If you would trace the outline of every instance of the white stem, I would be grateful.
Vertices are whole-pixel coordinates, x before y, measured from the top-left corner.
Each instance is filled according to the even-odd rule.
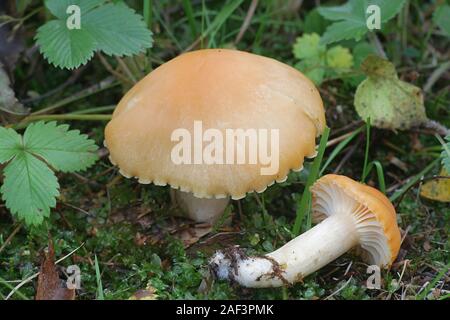
[[[199,198],[195,197],[192,193],[183,192],[175,189],[175,200],[176,202],[184,212],[186,216],[195,221],[200,222],[215,223],[222,215],[229,202],[229,197],[221,199],[211,199]]]
[[[349,214],[335,214],[325,220],[311,229],[292,240],[274,252],[261,257],[246,257],[239,248],[234,248],[217,252],[211,260],[211,267],[219,278],[235,281],[243,286],[256,288],[261,287],[275,287],[292,284],[299,281],[337,258],[359,243],[359,239],[353,219]]]

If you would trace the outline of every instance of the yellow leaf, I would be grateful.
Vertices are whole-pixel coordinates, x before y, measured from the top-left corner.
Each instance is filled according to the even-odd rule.
[[[425,183],[422,187],[420,193],[421,196],[429,199],[438,201],[443,202],[450,202],[450,179],[435,179]],[[442,168],[439,176],[444,176],[449,177],[449,174]]]

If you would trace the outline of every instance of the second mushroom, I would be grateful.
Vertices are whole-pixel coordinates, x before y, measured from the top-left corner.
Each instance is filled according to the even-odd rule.
[[[318,270],[351,249],[357,247],[364,260],[371,264],[386,267],[390,266],[397,256],[400,245],[400,232],[397,225],[395,209],[385,195],[370,186],[364,185],[344,176],[329,174],[319,179],[312,187],[312,206],[315,217],[323,220],[317,225],[286,244],[274,252],[261,256],[247,256],[238,246],[216,252],[210,263],[210,267],[217,278],[236,282],[245,287],[275,287],[292,284],[300,281],[308,275]]]

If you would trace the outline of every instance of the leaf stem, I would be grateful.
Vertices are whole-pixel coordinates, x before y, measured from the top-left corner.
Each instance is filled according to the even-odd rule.
[[[45,115],[32,115],[25,118],[22,121],[16,125],[12,126],[16,129],[20,129],[25,127],[28,123],[41,120],[55,120],[62,121],[66,120],[85,121],[108,121],[112,119],[112,114],[59,114],[57,115],[47,114]]]

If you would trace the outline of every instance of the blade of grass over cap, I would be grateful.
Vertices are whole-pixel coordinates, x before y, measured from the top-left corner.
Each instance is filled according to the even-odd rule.
[[[314,160],[306,182],[305,189],[299,202],[297,205],[296,217],[294,225],[292,231],[294,235],[299,235],[300,231],[304,217],[309,211],[311,195],[310,188],[314,183],[317,179],[319,175],[319,170],[328,139],[330,130],[327,126],[322,135],[320,142],[317,156]],[[308,216],[308,224],[310,224],[310,219]]]

